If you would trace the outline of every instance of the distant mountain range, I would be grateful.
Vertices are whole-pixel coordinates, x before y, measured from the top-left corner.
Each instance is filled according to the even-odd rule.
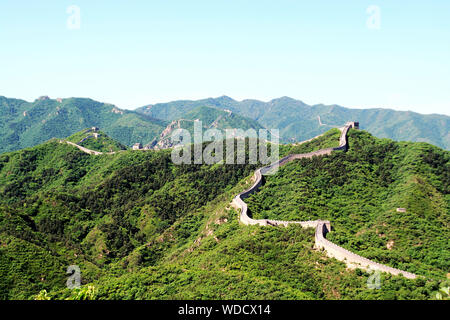
[[[200,121],[202,130],[215,129],[222,131],[222,138],[238,137],[241,136],[239,132],[231,131],[231,137],[223,130],[230,129],[241,129],[245,131],[249,129],[254,129],[257,133],[259,129],[265,128],[256,121],[246,117],[241,116],[227,109],[221,109],[214,107],[199,106],[181,115],[179,119],[174,119],[161,134],[158,138],[153,141],[149,146],[155,149],[162,149],[172,147],[174,143],[171,138],[171,136],[174,130],[182,128],[188,130],[192,139],[194,135],[194,125],[196,121]]]
[[[96,126],[115,139],[128,146],[141,141],[149,141],[159,134],[168,123],[148,116],[131,111],[119,109],[113,105],[94,101],[90,99],[80,98],[58,99],[50,99],[46,97],[42,97],[31,103],[21,100],[0,97],[0,152],[11,151],[33,146],[53,138],[64,138],[86,128]]]
[[[427,142],[450,150],[450,117],[436,114],[426,115],[408,111],[397,111],[389,109],[351,109],[336,105],[308,105],[300,101],[288,97],[284,97],[265,102],[254,100],[237,101],[225,96],[195,101],[184,100],[145,106],[135,111],[156,118],[170,121],[181,117],[186,113],[200,106],[206,106],[230,110],[242,116],[255,120],[261,125],[267,128],[275,128],[280,130],[282,141],[287,142],[302,141],[322,133],[333,127],[341,126],[348,121],[359,121],[362,129],[366,130],[380,138],[388,138],[399,141]]]
[[[450,149],[450,117],[443,115],[424,115],[412,112],[397,111],[386,109],[350,109],[335,105],[308,105],[298,100],[284,97],[265,102],[254,100],[237,101],[225,96],[194,101],[185,100],[144,106],[133,111],[120,109],[113,105],[84,98],[53,99],[43,96],[32,102],[0,96],[0,152],[11,151],[33,146],[53,138],[63,138],[85,129],[95,126],[124,145],[129,147],[135,143],[162,148],[171,146],[166,140],[174,128],[185,128],[192,131],[192,120],[201,120],[204,128],[215,128],[219,129],[236,128],[246,130],[250,128],[257,129],[264,128],[280,130],[281,142],[285,143],[305,140],[352,120],[359,121],[364,129],[381,138],[390,138],[396,140],[421,141],[436,145],[445,149]]]
[[[93,150],[100,152],[110,153],[114,152],[127,150],[127,147],[116,141],[95,127],[92,127],[75,134],[63,140],[71,142],[77,145],[88,149]]]

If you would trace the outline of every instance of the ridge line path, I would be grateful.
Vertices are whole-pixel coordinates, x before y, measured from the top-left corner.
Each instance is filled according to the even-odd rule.
[[[63,144],[64,143],[73,146],[77,148],[83,152],[87,154],[94,155],[113,155],[121,152],[130,151],[151,151],[149,150],[144,149],[134,150],[122,150],[111,152],[102,152],[89,149],[81,146],[75,143],[65,140],[59,140],[59,143]]]
[[[347,151],[348,147],[347,135],[350,128],[359,129],[359,122],[348,122],[344,127],[340,128],[341,133],[339,146],[334,148],[328,148],[304,154],[295,154],[289,155],[268,166],[257,169],[254,174],[254,184],[248,189],[238,194],[232,201],[232,206],[240,211],[240,222],[246,225],[275,226],[287,226],[290,224],[295,224],[300,225],[304,228],[315,228],[315,247],[318,249],[324,249],[328,256],[344,262],[350,269],[359,268],[368,271],[376,270],[396,275],[402,275],[409,279],[413,279],[417,277],[415,274],[387,266],[370,260],[358,255],[331,242],[325,238],[327,233],[332,230],[330,221],[319,220],[309,221],[285,221],[266,219],[253,219],[248,216],[248,206],[243,200],[258,191],[263,182],[263,175],[275,167],[280,166],[297,159],[306,158],[312,158],[316,156],[330,155],[333,151],[342,150]]]
[[[240,222],[246,225],[275,226],[294,224],[298,224],[305,228],[316,228],[315,237],[315,247],[319,249],[323,248],[329,257],[333,257],[346,263],[349,268],[360,268],[366,270],[377,270],[395,275],[401,274],[407,278],[412,279],[416,278],[416,275],[408,272],[380,264],[351,252],[331,242],[324,237],[331,229],[330,221],[317,220],[311,221],[285,221],[265,219],[254,220],[247,215],[248,209],[247,205],[243,200],[255,192],[261,187],[263,175],[275,167],[280,166],[297,159],[306,158],[310,158],[317,156],[328,155],[337,150],[347,150],[348,146],[347,141],[347,134],[350,128],[358,128],[357,122],[349,122],[342,128],[340,128],[341,132],[340,143],[339,147],[323,149],[305,154],[295,154],[289,155],[268,166],[257,169],[254,174],[254,183],[252,187],[236,196],[232,202],[233,207],[241,210],[240,217]],[[59,140],[59,143],[67,143],[90,155],[101,155],[105,154],[110,155],[123,151],[105,153],[89,149],[72,142],[65,140]],[[307,140],[296,145],[311,141]]]

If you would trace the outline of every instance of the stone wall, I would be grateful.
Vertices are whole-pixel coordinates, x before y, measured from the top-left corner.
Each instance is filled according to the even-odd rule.
[[[102,152],[91,150],[87,148],[81,146],[77,144],[73,143],[69,141],[66,141],[67,144],[71,145],[76,147],[82,151],[88,154],[95,155],[99,155],[103,154]]]
[[[357,129],[360,123],[354,122],[349,122],[341,129],[340,143],[338,147],[324,149],[304,154],[299,154],[289,155],[270,165],[256,170],[253,177],[254,183],[250,188],[237,195],[232,201],[232,205],[240,211],[240,222],[246,225],[275,226],[287,226],[290,224],[298,224],[305,228],[315,228],[315,244],[316,248],[325,250],[328,256],[343,261],[351,268],[359,268],[367,270],[377,270],[395,275],[401,275],[411,279],[416,278],[416,275],[411,273],[380,264],[351,252],[329,241],[325,238],[326,234],[331,230],[331,223],[328,221],[317,220],[313,221],[285,221],[266,219],[253,219],[248,216],[248,206],[243,200],[259,190],[263,182],[263,174],[268,172],[271,168],[284,165],[294,160],[304,158],[311,158],[317,156],[329,155],[333,152],[339,150],[348,150],[347,135],[351,127]]]
[[[115,152],[111,152],[105,153],[97,151],[96,151],[86,148],[74,143],[73,142],[60,140],[60,143],[64,143],[64,142],[77,148],[85,153],[92,155],[101,155],[106,154],[111,155],[117,153]],[[121,152],[120,150],[119,152]]]
[[[353,268],[358,268],[366,270],[377,270],[395,275],[402,275],[407,278],[412,279],[416,278],[416,275],[411,273],[394,268],[384,265],[378,263],[358,255],[333,243],[326,239],[325,236],[330,227],[328,222],[328,227],[324,221],[318,223],[315,234],[315,247],[324,249],[329,257],[335,258],[346,263],[348,267]]]

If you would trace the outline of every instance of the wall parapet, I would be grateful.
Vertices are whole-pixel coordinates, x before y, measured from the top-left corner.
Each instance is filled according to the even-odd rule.
[[[359,268],[367,270],[377,270],[395,275],[402,275],[407,278],[412,279],[416,278],[415,274],[378,263],[363,257],[352,252],[333,243],[325,238],[325,236],[328,231],[329,227],[325,226],[326,225],[322,222],[317,225],[315,236],[315,247],[319,249],[322,248],[324,249],[329,257],[335,258],[341,261],[345,261],[347,265],[352,268]]]
[[[282,166],[294,160],[305,158],[311,158],[318,156],[329,155],[335,151],[343,150],[348,151],[348,141],[347,137],[348,131],[352,128],[359,129],[359,122],[348,122],[345,126],[341,128],[340,142],[338,147],[322,149],[317,151],[303,154],[295,154],[286,156],[274,163],[256,170],[253,177],[254,181],[253,185],[248,189],[240,193],[233,199],[232,204],[235,208],[240,209],[240,222],[246,225],[275,226],[287,226],[291,224],[295,224],[300,225],[304,228],[315,228],[315,247],[319,249],[323,248],[329,256],[345,262],[349,268],[359,268],[367,270],[377,270],[395,275],[402,275],[407,278],[412,279],[417,277],[415,274],[387,266],[370,260],[356,254],[333,243],[325,238],[326,234],[331,230],[331,225],[330,221],[316,220],[312,221],[286,221],[267,219],[253,219],[248,216],[248,206],[243,200],[258,191],[263,182],[263,174],[269,172],[274,166]]]

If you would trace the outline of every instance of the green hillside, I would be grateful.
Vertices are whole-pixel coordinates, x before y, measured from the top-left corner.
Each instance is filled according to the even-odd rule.
[[[239,115],[228,110],[224,110],[212,107],[200,106],[182,115],[179,119],[175,120],[170,124],[159,138],[153,142],[153,146],[160,148],[165,148],[170,147],[174,144],[171,141],[171,134],[177,129],[187,129],[193,139],[194,133],[194,125],[196,121],[201,121],[203,135],[207,129],[216,129],[220,131],[223,138],[226,138],[226,129],[239,129],[246,131],[249,129],[254,129],[256,133],[251,138],[255,138],[262,126],[256,121]],[[240,137],[240,135],[232,131],[232,136],[228,138]]]
[[[363,131],[350,131],[350,149],[347,153],[341,152],[329,156],[292,162],[281,168],[277,175],[267,177],[265,186],[246,201],[254,218],[266,218],[282,220],[328,220],[332,222],[333,232],[329,233],[328,239],[356,253],[375,261],[415,273],[429,276],[444,277],[450,269],[450,245],[448,241],[450,237],[450,153],[424,143],[399,143],[384,139],[380,140]],[[396,211],[397,208],[407,208],[406,213]],[[327,141],[326,137],[317,140]]]
[[[223,109],[227,109],[242,116],[255,120],[266,128],[280,129],[281,137],[285,142],[302,141],[318,135],[334,127],[340,126],[347,121],[360,121],[362,129],[366,130],[380,138],[388,138],[398,141],[428,142],[450,151],[450,117],[443,115],[424,115],[412,112],[398,111],[387,109],[354,109],[346,108],[336,105],[308,105],[300,101],[288,97],[284,97],[265,102],[254,100],[237,101],[225,96],[217,98],[212,98],[195,101],[176,101],[145,106],[135,111],[157,118],[171,121],[182,117],[182,115],[200,106],[208,106]]]
[[[0,153],[30,147],[54,138],[64,138],[86,128],[98,127],[113,138],[128,146],[138,142],[145,144],[153,140],[162,130],[167,125],[164,121],[153,119],[147,116],[130,111],[117,109],[114,105],[97,102],[90,99],[78,98],[60,99],[56,100],[43,97],[31,103],[21,100],[4,98],[0,96]]]
[[[161,234],[179,220],[206,204],[250,174],[257,167],[240,165],[232,166],[174,166],[168,151],[152,152],[139,152],[127,151],[111,155],[91,156],[70,145],[53,140],[36,147],[0,155],[0,298],[28,298],[42,290],[54,290],[64,287],[65,268],[76,263],[83,269],[83,281],[92,281],[108,270],[118,268],[124,273],[123,264],[151,265],[156,263],[164,252],[164,247],[145,245],[156,241]],[[186,238],[189,233],[189,224],[179,231]],[[198,221],[192,220],[193,228],[198,227]]]
[[[236,101],[228,97],[212,98],[195,101],[177,101],[146,106],[133,111],[119,109],[113,105],[83,98],[53,99],[42,97],[31,103],[22,100],[0,97],[0,153],[30,147],[54,138],[63,138],[90,127],[98,127],[111,137],[128,147],[136,143],[144,145],[154,145],[160,142],[162,148],[167,147],[167,132],[171,132],[175,126],[192,130],[193,120],[201,119],[205,128],[229,129],[233,128],[246,130],[252,128],[258,130],[259,128],[280,129],[280,142],[293,142],[306,140],[339,126],[349,120],[359,120],[362,128],[380,138],[388,138],[398,141],[411,141],[426,142],[450,150],[450,117],[442,115],[423,115],[412,112],[403,112],[386,109],[349,109],[334,105],[318,105],[310,106],[300,101],[285,97],[265,102],[254,100]]]
[[[77,299],[84,297],[101,299],[431,299],[448,272],[448,233],[449,193],[449,153],[424,143],[400,143],[377,139],[364,132],[351,131],[349,138],[350,150],[322,158],[293,162],[280,169],[252,199],[251,210],[255,214],[302,218],[328,217],[334,223],[330,239],[372,258],[396,266],[400,266],[427,277],[413,280],[383,274],[381,290],[367,289],[368,274],[360,270],[348,270],[344,263],[326,257],[325,252],[314,250],[314,230],[293,226],[286,228],[269,228],[239,225],[237,212],[229,205],[234,196],[249,186],[249,178],[260,165],[173,165],[170,151],[126,151],[110,155],[90,156],[72,146],[53,140],[32,148],[0,155],[0,299],[25,298]],[[315,140],[298,146],[282,146],[281,154],[307,152],[336,144],[340,132],[333,130]],[[65,290],[66,270],[71,264],[81,267],[82,290]],[[389,239],[395,239],[394,250],[387,252],[382,248]],[[396,214],[390,209],[401,206],[409,209],[406,215]],[[308,190],[301,189],[307,182],[312,184]],[[331,201],[327,212],[326,201]],[[367,173],[367,181],[361,178]]]
[[[220,129],[230,129],[239,128],[245,130],[251,128],[257,130],[263,127],[256,121],[249,118],[244,117],[230,111],[220,109],[211,107],[201,106],[190,111],[183,115],[183,118],[194,120],[198,119],[202,121],[206,127],[212,127]]]
[[[116,140],[111,138],[103,132],[98,130],[97,128],[90,128],[77,133],[67,138],[66,140],[91,150],[102,152],[116,152],[121,150],[125,150],[128,148]]]

